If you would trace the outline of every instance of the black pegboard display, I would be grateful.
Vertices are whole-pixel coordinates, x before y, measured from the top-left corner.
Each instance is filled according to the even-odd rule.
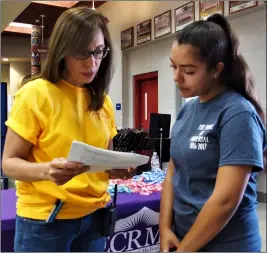
[[[130,152],[138,154],[145,155],[151,157],[153,153],[153,144],[149,138],[148,137],[148,133],[144,131],[142,131],[135,129],[128,128],[120,130],[119,130],[117,135],[114,137],[113,142],[113,148],[115,151],[126,152]],[[147,164],[140,166],[136,169],[138,174],[142,172],[143,171],[149,171],[151,168],[150,163],[150,159]]]

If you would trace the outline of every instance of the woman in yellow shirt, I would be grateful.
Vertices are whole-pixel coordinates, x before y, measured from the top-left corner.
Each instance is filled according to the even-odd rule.
[[[113,71],[113,53],[110,36],[106,25],[105,18],[99,13],[88,8],[74,8],[68,10],[61,15],[57,21],[50,39],[49,50],[47,60],[40,77],[28,82],[17,92],[10,116],[6,123],[8,130],[6,138],[2,164],[6,175],[16,180],[17,196],[17,212],[15,242],[15,252],[60,252],[81,251],[85,252],[104,251],[105,238],[100,233],[101,226],[98,211],[105,206],[110,199],[107,190],[109,177],[127,177],[129,170],[113,170],[109,173],[86,173],[89,168],[84,167],[80,164],[67,162],[66,159],[73,140],[77,140],[104,149],[112,148],[112,140],[116,133],[113,105],[107,94]],[[64,203],[55,219],[46,221],[54,206],[57,201]]]

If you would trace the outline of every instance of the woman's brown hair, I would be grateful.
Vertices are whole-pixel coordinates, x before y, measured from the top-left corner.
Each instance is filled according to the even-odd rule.
[[[90,84],[86,86],[91,98],[91,102],[88,109],[92,111],[97,111],[102,108],[104,102],[105,96],[108,92],[110,83],[114,72],[113,66],[113,60],[114,54],[110,36],[106,23],[105,17],[100,13],[94,10],[84,7],[67,9],[58,19],[55,25],[49,41],[49,49],[46,61],[42,69],[40,77],[56,84],[63,76],[64,66],[64,56],[73,56],[81,54],[85,48],[86,50],[97,30],[101,30],[104,36],[105,46],[109,48],[109,52],[106,57],[102,61],[95,79]]]

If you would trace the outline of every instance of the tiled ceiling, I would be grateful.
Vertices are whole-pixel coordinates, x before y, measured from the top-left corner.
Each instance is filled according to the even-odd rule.
[[[36,25],[38,24],[41,25],[41,15],[45,15],[44,22],[44,38],[48,38],[49,37],[51,33],[55,23],[58,18],[64,11],[68,9],[67,7],[63,7],[44,4],[42,4],[33,2],[29,4],[29,5],[13,22],[23,23],[28,24]],[[75,4],[72,8],[74,7],[87,6],[88,8],[92,8],[92,1],[80,1]],[[31,36],[28,34],[26,34],[10,32],[5,31],[0,35],[7,36]],[[96,9],[98,7],[107,1],[94,1],[94,5]],[[39,24],[35,20],[40,20]]]

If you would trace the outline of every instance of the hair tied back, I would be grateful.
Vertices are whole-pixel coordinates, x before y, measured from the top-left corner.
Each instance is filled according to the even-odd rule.
[[[207,21],[212,22],[220,26],[223,30],[229,42],[230,49],[230,53],[232,56],[232,58],[236,60],[238,57],[240,52],[239,51],[239,42],[232,31],[232,30],[228,21],[225,16],[224,16],[220,14],[212,14],[207,20]]]
[[[209,17],[208,17],[207,21],[213,22],[214,23],[220,26],[221,26],[221,27],[225,32],[229,34],[229,32],[231,29],[229,24],[227,20],[223,15],[219,14],[214,14]]]

